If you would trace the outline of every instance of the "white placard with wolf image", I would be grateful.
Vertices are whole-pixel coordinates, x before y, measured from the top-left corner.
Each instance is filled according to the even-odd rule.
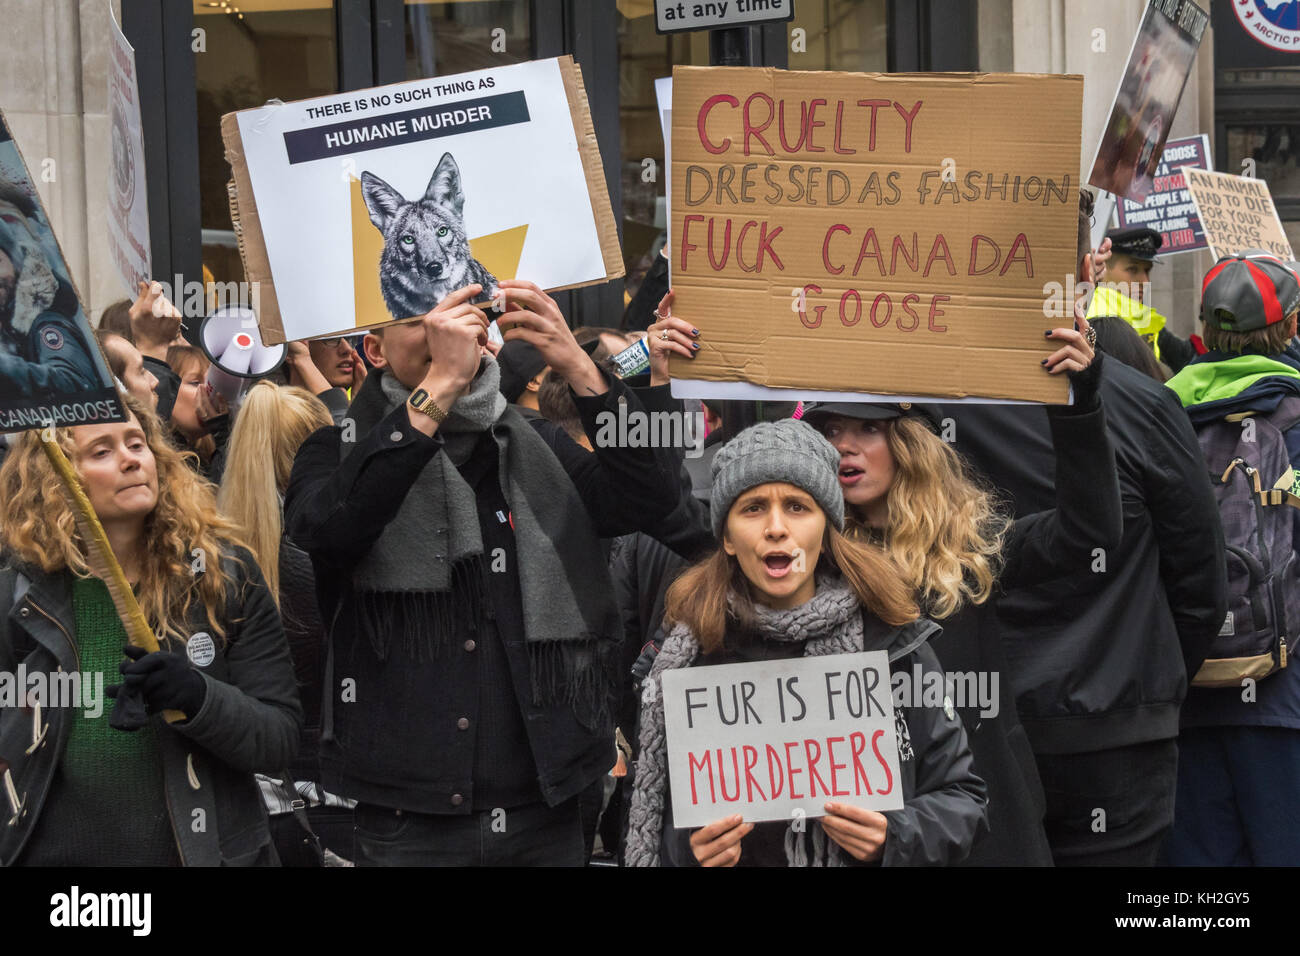
[[[448,291],[469,282],[520,277],[550,290],[599,280],[607,276],[598,229],[558,60],[543,60],[264,107],[238,113],[239,130],[286,340],[338,334],[424,313]],[[524,235],[514,276],[475,261],[467,242],[516,229]],[[382,246],[382,254],[356,267],[364,283],[377,274],[384,298],[368,309],[354,276],[355,249]],[[355,190],[366,204],[358,218]]]

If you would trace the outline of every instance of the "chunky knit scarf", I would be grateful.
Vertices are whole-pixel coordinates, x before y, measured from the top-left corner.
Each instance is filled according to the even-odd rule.
[[[603,552],[587,510],[562,465],[532,425],[507,405],[499,390],[500,366],[487,360],[466,395],[458,399],[437,432],[444,445],[415,480],[396,515],[353,575],[358,623],[381,661],[395,650],[417,660],[447,652],[463,627],[479,628],[485,612],[485,575],[494,558],[484,555],[475,494],[458,470],[488,430],[497,444],[500,485],[508,503],[516,542],[517,567],[508,570],[519,578],[534,703],[545,706],[564,699],[584,725],[594,728],[608,719],[617,678],[618,618]],[[388,373],[369,377],[349,411],[359,431],[370,428],[406,400],[410,392]]]
[[[663,700],[658,690],[663,671],[691,666],[702,651],[696,639],[684,625],[675,625],[654,663],[643,692],[640,732],[640,749],[629,816],[626,861],[629,866],[659,866],[665,795],[668,787],[667,758]],[[862,607],[856,595],[840,577],[818,572],[816,593],[810,601],[790,610],[775,610],[756,605],[756,637],[779,642],[804,642],[805,657],[859,652],[864,649]],[[828,838],[819,823],[815,820],[807,827],[814,852],[809,860],[807,839],[791,825],[785,836],[785,851],[789,866],[844,866],[843,855],[838,845]]]

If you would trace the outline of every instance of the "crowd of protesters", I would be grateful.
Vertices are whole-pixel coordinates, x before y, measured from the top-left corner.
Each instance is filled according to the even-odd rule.
[[[56,706],[0,710],[0,864],[53,865],[974,865],[1300,864],[1290,798],[1300,790],[1300,672],[1286,660],[1300,612],[1300,267],[1260,252],[1220,259],[1203,283],[1200,334],[1186,340],[1078,300],[1072,322],[1046,329],[1041,374],[1069,377],[1073,402],[1063,406],[679,401],[668,388],[668,356],[689,362],[709,333],[709,316],[677,314],[660,254],[615,328],[571,329],[555,300],[526,280],[457,289],[421,318],[321,341],[289,343],[284,364],[228,405],[208,384],[212,356],[182,337],[182,317],[154,284],[103,311],[96,336],[129,411],[127,422],[57,432],[161,649],[134,648],[35,432],[12,438],[0,474],[0,669],[100,675],[115,703],[107,712]],[[674,827],[661,675],[672,669],[864,651],[887,651],[891,673],[991,675],[992,701],[895,702],[902,809],[877,812],[833,801],[813,820],[753,822],[736,813],[699,828]],[[1141,282],[1156,260],[1158,233],[1123,229],[1090,250],[1091,200],[1080,194],[1078,279]],[[676,448],[609,438],[601,423],[665,411],[698,423]],[[612,357],[640,342],[650,368],[623,376]]]

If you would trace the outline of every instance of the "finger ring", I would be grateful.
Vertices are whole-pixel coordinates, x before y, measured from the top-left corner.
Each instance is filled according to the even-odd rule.
[[[670,336],[668,330],[663,330],[660,335],[660,338],[665,341],[669,340]]]
[[[1089,346],[1095,348],[1097,340],[1097,330],[1090,324],[1085,334],[1085,338]]]

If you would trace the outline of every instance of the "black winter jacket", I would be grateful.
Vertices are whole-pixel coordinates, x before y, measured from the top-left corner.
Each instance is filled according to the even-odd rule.
[[[321,755],[324,784],[333,793],[384,806],[429,813],[467,814],[473,810],[474,746],[470,729],[477,729],[477,641],[497,639],[470,631],[469,620],[456,622],[464,630],[451,645],[465,650],[455,660],[379,661],[366,638],[354,632],[352,573],[396,514],[413,482],[443,446],[436,433],[431,439],[411,427],[404,406],[384,415],[379,373],[371,373],[348,413],[357,424],[357,448],[342,459],[340,428],[325,428],[312,435],[299,451],[285,498],[286,526],[291,537],[312,557],[322,618],[327,624],[328,640],[322,708]],[[599,536],[612,537],[655,525],[672,508],[677,497],[661,451],[648,448],[602,447],[596,440],[600,412],[617,413],[618,401],[628,401],[630,412],[642,407],[626,386],[607,375],[611,389],[601,396],[575,396],[575,404],[596,450],[589,454],[544,418],[530,422],[560,461],[586,507]],[[608,771],[615,761],[613,718],[589,728],[564,704],[544,708],[531,702],[528,655],[520,633],[500,633],[516,699],[521,709],[543,799],[555,807]],[[356,698],[343,704],[343,680],[352,679]],[[602,542],[593,535],[590,546],[600,550]]]
[[[1223,542],[1212,492],[1192,427],[1173,394],[1149,377],[1114,360],[1104,364],[1101,389],[1117,466],[1123,513],[1122,539],[1074,573],[1012,589],[996,605],[1020,716],[1036,753],[1057,754],[1091,752],[1175,737],[1189,670],[1197,669],[1226,612]],[[1057,498],[1047,416],[1041,408],[1014,406],[948,406],[944,411],[956,420],[956,447],[1012,499],[1017,516],[1049,509]],[[1089,489],[1076,489],[1071,495],[1091,494]]]
[[[200,670],[207,686],[203,707],[192,719],[169,725],[159,714],[153,717],[163,761],[165,797],[180,858],[188,866],[276,864],[277,860],[271,841],[264,804],[253,772],[264,772],[277,777],[296,751],[302,718],[290,657],[277,609],[255,560],[241,547],[222,556],[223,566],[233,581],[228,590],[226,637],[213,661]],[[24,661],[27,672],[79,671],[70,571],[49,575],[10,561],[0,571],[0,670],[12,672]],[[73,708],[49,707],[36,714],[22,708],[0,708],[0,763],[6,764],[23,807],[16,825],[0,827],[0,866],[17,860],[36,824],[59,765],[75,713]],[[188,622],[190,633],[212,630],[200,603]],[[44,741],[29,754],[37,718],[45,725]],[[202,818],[207,825],[196,829],[193,821]]]

